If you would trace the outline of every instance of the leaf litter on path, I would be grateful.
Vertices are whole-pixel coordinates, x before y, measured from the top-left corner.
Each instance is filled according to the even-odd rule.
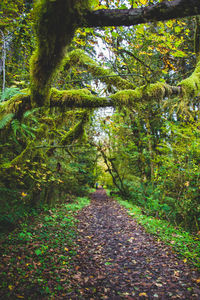
[[[79,267],[77,272],[74,268],[74,275],[72,278],[72,288],[71,292],[67,294],[68,299],[175,299],[200,299],[200,294],[199,281],[200,275],[198,271],[189,267],[173,253],[170,247],[159,241],[149,234],[133,219],[128,215],[125,209],[120,206],[117,202],[108,197],[103,189],[98,189],[92,196],[92,200],[91,204],[78,213],[77,217],[79,221],[78,225],[77,254],[75,258],[75,264]]]

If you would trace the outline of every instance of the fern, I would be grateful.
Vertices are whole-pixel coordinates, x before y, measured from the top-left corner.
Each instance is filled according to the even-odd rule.
[[[26,134],[34,138],[35,138],[35,133],[34,135],[33,131],[37,131],[33,128],[31,128],[31,127],[24,124],[22,124],[21,127],[23,130],[25,135]],[[22,133],[23,135],[23,132]]]
[[[26,111],[23,115],[23,119],[28,119],[36,123],[38,123],[38,121],[36,117],[35,118],[34,113],[40,109],[41,108],[37,108],[30,110]]]
[[[9,87],[11,88],[6,88],[5,91],[0,93],[0,102],[6,101],[7,100],[18,94],[22,94],[19,88],[13,87]]]
[[[29,118],[31,115],[31,118],[33,114],[41,108],[36,108],[31,110],[26,111],[23,115],[24,118]]]
[[[12,129],[15,137],[16,137],[17,131],[21,131],[21,125],[19,121],[20,120],[14,119],[11,123]]]
[[[22,123],[20,123],[20,121],[16,119],[14,119],[11,124],[13,132],[15,137],[17,136],[17,132],[21,135],[25,137],[29,136],[33,138],[35,138],[35,134],[32,132],[36,130],[35,129],[30,127],[31,126],[26,125]]]
[[[13,119],[14,115],[13,113],[10,113],[6,115],[0,120],[0,129],[2,129]]]

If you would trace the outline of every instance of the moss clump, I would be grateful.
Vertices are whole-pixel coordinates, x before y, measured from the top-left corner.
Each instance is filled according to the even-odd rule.
[[[134,103],[140,100],[142,100],[143,94],[143,87],[139,88],[134,89],[136,90],[126,90],[120,91],[110,96],[111,98],[114,102],[116,106],[120,105],[133,106]]]
[[[199,61],[194,71],[191,75],[191,76],[181,81],[178,85],[179,86],[182,88],[183,96],[187,98],[188,99],[194,97],[196,97],[200,92],[200,61]]]
[[[119,76],[116,76],[117,74],[111,71],[100,66],[92,59],[81,50],[77,49],[69,53],[66,59],[65,60],[65,65],[68,69],[72,66],[77,65],[86,69],[95,77],[100,77],[100,80],[105,83],[109,85],[113,85],[119,89],[132,89],[136,88],[134,84],[124,79]]]
[[[144,93],[144,97],[147,98],[151,98],[149,99],[153,98],[157,100],[162,100],[164,98],[166,90],[165,89],[165,85],[164,87],[163,83],[154,83],[156,84],[151,84],[144,88],[143,89]]]
[[[64,56],[65,56],[66,46],[69,45],[72,39],[74,32],[83,16],[85,10],[89,8],[89,0],[56,0],[52,1],[48,0],[41,0],[36,2],[34,9],[35,21],[35,30],[37,41],[37,48],[32,56],[30,65],[31,83],[32,102],[33,106],[41,106],[45,105],[48,106],[49,102],[49,91],[51,82],[59,67]]]

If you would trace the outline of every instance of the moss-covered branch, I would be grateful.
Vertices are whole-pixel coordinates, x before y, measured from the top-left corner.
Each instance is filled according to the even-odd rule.
[[[100,81],[101,81],[107,84],[112,85],[121,90],[124,89],[134,89],[135,85],[129,81],[124,79],[119,76],[116,76],[117,74],[113,72],[108,69],[106,69],[95,62],[94,60],[84,53],[84,51],[78,49],[69,53],[66,59],[65,60],[65,67],[71,68],[69,67],[76,65],[81,67],[85,69],[95,77],[100,77]]]
[[[68,107],[93,108],[97,107],[101,107],[112,106],[112,102],[110,98],[104,97],[100,97],[92,95],[90,91],[86,89],[76,90],[71,89],[71,90],[60,91],[56,89],[53,88],[51,91],[50,100],[50,106],[55,107],[57,106],[61,108]]]
[[[50,93],[50,107],[59,107],[60,109],[69,108],[94,108],[98,107],[119,106],[134,106],[142,101],[150,100],[152,98],[156,99],[161,100],[165,97],[169,96],[178,95],[181,91],[179,87],[173,87],[166,84],[161,83],[157,83],[130,90],[123,90],[116,93],[108,97],[100,97],[92,95],[87,89],[77,90],[68,90],[60,91],[53,88]],[[0,117],[10,112],[14,113],[19,111],[23,111],[30,103],[30,96],[23,96],[15,102],[16,98],[13,98],[9,101],[5,102],[1,111],[0,109]]]
[[[138,106],[142,101],[151,101],[152,98],[161,101],[166,97],[171,97],[180,95],[190,99],[197,96],[200,92],[200,60],[191,76],[183,80],[176,86],[171,86],[164,83],[157,83],[144,86],[133,89],[122,90],[108,97],[102,97],[94,96],[91,92],[86,89],[78,90],[68,90],[60,91],[54,88],[49,92],[50,104],[48,104],[52,107],[60,107],[61,109],[66,107],[71,108],[75,107],[84,108],[90,108],[112,106],[135,106],[138,102]],[[27,89],[22,95],[18,95],[10,100],[0,105],[0,117],[3,117],[7,113],[11,113],[20,114],[26,110],[30,108],[30,93]]]

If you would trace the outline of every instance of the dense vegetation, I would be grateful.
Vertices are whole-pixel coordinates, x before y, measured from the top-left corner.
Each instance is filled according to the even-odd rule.
[[[146,214],[165,219],[192,232],[199,232],[200,216],[200,144],[199,99],[200,84],[199,77],[199,47],[200,25],[198,16],[128,27],[114,27],[97,28],[79,26],[84,18],[84,10],[91,6],[94,10],[110,8],[126,9],[144,7],[161,2],[148,0],[130,1],[91,1],[75,1],[76,5],[69,11],[70,1],[63,1],[66,11],[56,3],[60,1],[35,1],[7,0],[0,4],[0,49],[1,53],[0,68],[0,84],[1,88],[0,101],[0,161],[0,227],[12,226],[20,219],[38,207],[54,205],[72,199],[72,195],[86,195],[97,180],[133,203],[142,207]],[[64,16],[71,13],[71,20]],[[74,22],[79,16],[81,21]],[[57,18],[51,18],[53,13]],[[109,106],[115,107],[109,110]]]

